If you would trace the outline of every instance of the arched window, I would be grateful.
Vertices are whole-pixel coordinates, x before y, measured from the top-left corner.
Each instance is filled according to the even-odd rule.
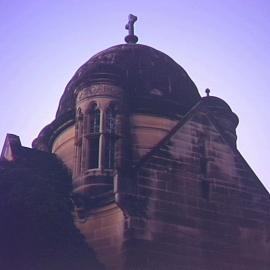
[[[76,126],[76,138],[75,145],[76,149],[75,151],[77,159],[75,160],[77,160],[75,164],[75,174],[78,175],[81,173],[81,160],[82,156],[81,155],[82,144],[82,140],[83,124],[82,126],[83,119],[83,115],[80,108],[78,108],[76,116],[77,117]]]
[[[106,134],[105,153],[105,162],[104,167],[107,169],[114,169],[115,143],[116,138],[115,133],[116,114],[116,110],[114,106],[110,106],[106,112],[105,122]]]
[[[98,168],[99,166],[99,152],[100,132],[100,111],[97,106],[96,103],[91,109],[89,113],[89,141],[88,139],[89,144],[88,163],[88,167],[89,169]]]
[[[90,134],[92,134],[99,133],[100,131],[100,111],[95,103],[90,111],[89,115],[90,119]]]

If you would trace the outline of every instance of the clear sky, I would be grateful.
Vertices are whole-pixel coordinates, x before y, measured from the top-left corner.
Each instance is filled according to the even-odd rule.
[[[238,139],[238,148],[265,186],[270,190],[269,152],[270,148],[270,86],[270,0],[184,0],[166,1],[138,0],[134,1],[59,0],[0,0],[0,113],[1,117],[0,128],[0,149],[2,147],[6,133],[13,133],[19,135],[23,145],[29,146],[42,128],[54,119],[60,97],[66,85],[76,70],[94,54],[113,45],[123,43],[126,32],[124,28],[129,13],[137,14],[136,32],[140,43],[151,46],[168,54],[186,70],[197,86],[202,96],[206,87],[211,88],[211,94],[220,97],[226,101],[240,118],[240,123],[237,129]]]

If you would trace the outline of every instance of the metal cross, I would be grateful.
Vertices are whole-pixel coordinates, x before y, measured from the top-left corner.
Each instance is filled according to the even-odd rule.
[[[125,27],[125,30],[126,28],[129,32],[129,36],[134,36],[134,24],[137,20],[137,17],[134,15],[130,14],[128,18],[129,20]]]

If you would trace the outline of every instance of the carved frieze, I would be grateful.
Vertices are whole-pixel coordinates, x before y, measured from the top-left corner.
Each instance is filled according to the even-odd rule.
[[[114,97],[117,98],[121,97],[122,91],[123,91],[120,87],[112,85],[106,84],[99,84],[95,85],[92,85],[89,87],[83,89],[78,93],[77,97],[77,101],[82,101],[82,100],[98,96]]]

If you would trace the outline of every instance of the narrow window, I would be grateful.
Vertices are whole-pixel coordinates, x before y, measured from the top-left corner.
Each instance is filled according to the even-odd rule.
[[[83,119],[83,115],[80,108],[79,107],[77,111],[76,130],[76,139],[75,144],[76,158],[75,169],[75,173],[76,175],[80,175],[81,171],[81,167],[82,149],[82,132],[83,124],[82,126]]]
[[[115,146],[115,129],[116,115],[116,111],[114,106],[110,106],[106,113],[106,134],[105,153],[105,165],[104,163],[105,168],[109,169],[113,169],[114,167]]]
[[[106,132],[110,134],[114,134],[115,130],[115,120],[116,112],[114,106],[110,106],[108,110],[107,109],[106,118]]]
[[[99,136],[94,135],[96,136],[91,136],[89,140],[89,169],[99,168],[98,167],[99,151]]]
[[[94,105],[91,110],[90,113],[90,134],[95,134],[100,132],[100,112],[97,106],[98,105]]]
[[[90,124],[89,131],[89,141],[88,139],[89,147],[88,167],[89,169],[98,168],[99,166],[98,162],[99,158],[99,151],[100,131],[100,111],[97,106],[98,105],[94,105],[91,110],[89,114],[89,126]]]

